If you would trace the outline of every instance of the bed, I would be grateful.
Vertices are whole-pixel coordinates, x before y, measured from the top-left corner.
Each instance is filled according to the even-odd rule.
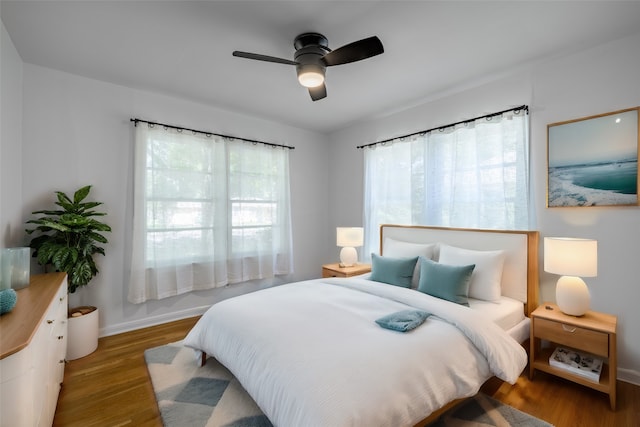
[[[202,362],[208,355],[214,357],[231,371],[275,426],[333,426],[406,426],[423,425],[460,400],[475,395],[485,381],[494,376],[513,384],[527,364],[526,352],[520,343],[528,337],[529,315],[537,301],[537,277],[538,233],[533,231],[498,231],[387,225],[380,228],[381,247],[370,274],[348,278],[317,279],[282,285],[233,298],[215,304],[205,313],[183,341],[185,345],[194,349]],[[470,275],[467,306],[425,293],[424,283],[439,269]],[[424,322],[407,333],[381,327],[378,321],[406,313],[426,315]],[[417,255],[422,256],[401,279],[407,282],[402,286],[380,281],[383,270],[382,263],[402,264],[407,271],[406,261]],[[468,260],[475,261],[471,274]]]

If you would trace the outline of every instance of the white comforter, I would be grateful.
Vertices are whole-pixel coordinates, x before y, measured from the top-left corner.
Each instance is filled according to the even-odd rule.
[[[513,384],[526,365],[526,354],[523,348],[500,328],[468,308],[440,300],[416,291],[357,278],[333,279],[312,280],[279,286],[219,302],[208,310],[189,333],[184,342],[188,346],[213,356],[232,372],[276,427],[412,426],[451,400],[476,394],[483,382],[494,375]],[[434,313],[424,324],[407,334],[381,328],[375,322],[376,318],[412,307]]]

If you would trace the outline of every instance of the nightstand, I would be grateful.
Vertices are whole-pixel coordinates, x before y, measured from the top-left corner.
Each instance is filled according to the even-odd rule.
[[[357,264],[351,267],[340,267],[340,263],[334,263],[332,264],[324,264],[322,267],[322,278],[333,277],[350,277],[367,273],[371,271],[371,264]]]
[[[550,303],[544,303],[531,314],[530,343],[530,378],[533,379],[535,369],[540,370],[608,394],[612,411],[616,406],[617,361],[616,340],[617,316],[593,311],[588,311],[585,315],[578,317],[567,315],[561,312],[557,305]],[[598,383],[550,365],[549,358],[556,346],[564,346],[583,351],[603,358],[604,364]],[[541,340],[549,341],[550,347],[541,348]]]

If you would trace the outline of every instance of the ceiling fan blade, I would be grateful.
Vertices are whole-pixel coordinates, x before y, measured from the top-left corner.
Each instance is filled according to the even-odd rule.
[[[313,101],[316,101],[325,98],[327,95],[326,87],[324,83],[321,85],[316,87],[310,88],[308,88],[309,92],[310,95]]]
[[[383,46],[380,40],[375,36],[357,41],[338,48],[322,57],[323,62],[328,66],[340,65],[366,59],[380,54],[384,52]]]
[[[234,56],[243,58],[264,61],[268,62],[279,63],[289,65],[298,65],[298,63],[294,61],[289,60],[270,56],[252,53],[239,51],[235,51],[231,54]]]

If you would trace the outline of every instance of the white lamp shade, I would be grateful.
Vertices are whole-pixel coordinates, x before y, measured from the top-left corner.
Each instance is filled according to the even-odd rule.
[[[336,238],[337,246],[342,247],[358,247],[363,245],[363,227],[337,227]]]
[[[550,273],[568,276],[589,277],[593,277],[597,276],[597,241],[590,239],[564,238],[553,237],[544,237],[544,270]]]

